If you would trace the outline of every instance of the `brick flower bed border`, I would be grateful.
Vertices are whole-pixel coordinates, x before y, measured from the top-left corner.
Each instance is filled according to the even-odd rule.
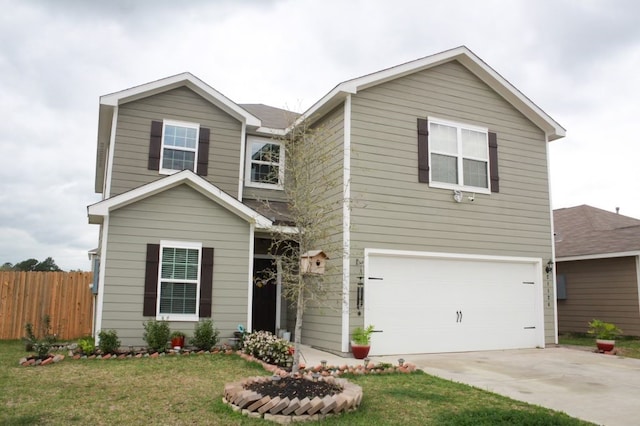
[[[322,398],[317,396],[313,398],[294,399],[264,396],[257,392],[246,389],[247,385],[254,383],[263,383],[273,380],[268,376],[259,376],[244,379],[240,381],[225,385],[224,391],[223,402],[231,406],[234,411],[240,412],[249,417],[255,417],[283,424],[302,421],[320,420],[329,416],[357,409],[362,400],[363,393],[361,387],[352,383],[345,379],[332,377],[321,377],[317,380],[339,385],[344,390],[334,395],[327,395]],[[309,375],[305,375],[299,380],[313,380]]]

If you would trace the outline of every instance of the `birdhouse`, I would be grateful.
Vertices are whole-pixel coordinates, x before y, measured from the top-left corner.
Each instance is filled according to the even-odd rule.
[[[305,253],[301,254],[300,261],[301,270],[303,274],[324,274],[325,272],[326,261],[329,257],[321,250],[312,250]]]

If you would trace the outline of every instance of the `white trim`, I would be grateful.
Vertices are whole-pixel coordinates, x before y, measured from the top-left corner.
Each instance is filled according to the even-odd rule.
[[[549,141],[564,137],[566,133],[565,129],[499,74],[489,66],[465,46],[455,48],[350,80],[343,82],[338,85],[300,116],[294,125],[313,116],[318,117],[338,104],[349,94],[355,94],[361,90],[417,72],[456,60],[489,86],[524,115],[549,135]]]
[[[485,127],[433,117],[427,117],[428,132],[431,138],[431,123],[435,124],[455,128],[456,132],[457,151],[455,155],[456,160],[457,178],[459,184],[435,181],[432,175],[433,170],[432,153],[445,156],[453,157],[452,153],[438,152],[433,150],[433,144],[430,139],[428,146],[429,178],[429,186],[435,188],[457,190],[468,192],[487,194],[491,194],[491,179],[490,172],[491,168],[489,140],[488,139],[489,129]],[[486,158],[466,156],[463,153],[463,145],[461,133],[463,129],[485,134],[486,141]],[[486,162],[486,169],[487,187],[477,187],[464,184],[464,159]]]
[[[109,217],[105,217],[101,229],[101,246],[99,252],[100,256],[99,277],[99,283],[98,294],[96,302],[97,305],[96,310],[95,323],[93,329],[94,336],[96,345],[99,344],[99,333],[102,328],[102,324],[103,310],[105,282],[107,258],[107,241],[109,233]]]
[[[245,158],[245,186],[250,187],[277,190],[282,190],[284,189],[285,155],[285,148],[283,143],[271,138],[249,135],[246,139]],[[273,184],[258,182],[253,182],[251,179],[251,167],[252,161],[251,156],[252,150],[251,145],[254,143],[260,143],[278,145],[280,150],[279,155],[278,169],[279,173],[278,179],[279,183],[277,184]]]
[[[103,199],[109,198],[111,189],[112,173],[114,159],[115,143],[115,138],[117,126],[118,114],[119,110],[116,105],[113,112],[111,128],[111,134],[108,148],[107,157],[107,166],[104,172],[105,176],[105,181],[103,184]]]
[[[606,253],[583,255],[572,256],[560,257],[556,258],[556,262],[576,261],[585,260],[605,259],[623,257],[640,256],[640,251],[630,251],[626,252],[622,252]]]
[[[555,234],[552,199],[551,174],[549,144],[548,135],[545,135],[545,140],[547,172],[548,191],[549,201],[549,207],[550,209],[549,214],[551,229],[551,260],[554,264],[553,267],[556,268],[555,247]],[[551,273],[552,278],[553,292],[554,326],[554,343],[558,345],[559,341],[558,311],[557,290],[557,281],[556,272],[555,268]]]
[[[202,242],[183,241],[161,240],[160,244],[157,275],[156,308],[156,320],[178,321],[176,322],[185,321],[193,322],[199,320],[200,291],[201,287],[202,249]],[[160,313],[161,285],[163,280],[162,275],[162,261],[164,248],[175,248],[194,249],[198,251],[198,263],[196,285],[196,291],[195,314],[190,314]],[[172,282],[176,280],[168,280]]]
[[[638,302],[637,306],[639,307],[639,312],[638,312],[640,315],[640,255],[639,253],[636,257],[636,268],[637,282],[638,298]]]
[[[247,289],[248,293],[247,298],[247,316],[246,331],[252,331],[252,316],[253,294],[253,280],[254,256],[255,245],[254,241],[255,233],[255,225],[250,222],[249,244],[250,243],[248,254],[249,256],[248,284]]]
[[[234,117],[250,126],[261,127],[261,121],[256,117],[201,80],[190,73],[186,72],[127,89],[100,97],[100,105],[116,106],[184,86],[189,88]]]
[[[251,223],[255,223],[260,228],[268,229],[273,225],[272,221],[248,207],[191,171],[185,170],[152,182],[127,192],[88,206],[89,223],[100,223],[102,219],[108,216],[110,212],[182,184],[186,184],[211,200]]]
[[[343,245],[342,268],[343,272],[342,279],[342,333],[341,348],[342,352],[348,352],[349,348],[350,308],[350,201],[351,193],[350,189],[351,177],[351,158],[350,154],[351,148],[351,95],[348,95],[344,104],[344,116],[343,131],[344,135],[343,154],[343,214],[342,227]]]
[[[241,129],[240,157],[239,161],[238,190],[238,194],[237,199],[241,202],[243,198],[244,180],[244,170],[246,150],[247,137],[246,132],[246,126],[243,122]]]
[[[198,123],[179,121],[167,119],[163,119],[163,123],[161,141],[160,159],[159,168],[159,174],[170,175],[178,172],[182,169],[167,169],[163,167],[164,159],[164,154],[165,148],[177,151],[192,152],[194,153],[194,162],[192,171],[197,172],[198,160],[199,139],[200,133],[200,124]],[[195,145],[194,149],[188,149],[180,147],[168,145],[165,145],[166,125],[177,127],[187,128],[196,130]]]

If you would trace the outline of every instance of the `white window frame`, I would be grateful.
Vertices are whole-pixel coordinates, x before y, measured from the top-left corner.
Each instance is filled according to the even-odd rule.
[[[193,172],[197,171],[199,140],[200,124],[196,123],[165,119],[163,122],[160,158],[160,167],[159,174],[170,175],[182,171],[177,169],[168,169],[163,167],[164,161],[165,142],[166,128],[168,125],[172,126],[196,129],[196,142],[195,149],[171,146],[167,146],[165,147],[172,150],[194,152],[194,165]]]
[[[194,242],[175,241],[161,240],[160,245],[158,268],[157,294],[156,307],[156,320],[179,321],[199,321],[199,316],[200,295],[201,283],[202,253],[202,243]],[[160,313],[161,306],[160,305],[162,285],[162,266],[163,250],[166,248],[198,249],[198,264],[196,288],[196,308],[194,314],[182,314]],[[165,279],[164,281],[181,282],[185,282],[185,280],[169,280]]]
[[[284,176],[285,154],[284,144],[272,139],[253,136],[248,136],[247,140],[245,168],[245,185],[249,187],[282,190],[284,185]],[[251,180],[251,166],[254,161],[251,157],[253,143],[268,144],[278,145],[280,149],[278,167],[278,184],[273,184],[261,182],[255,182]],[[260,164],[276,164],[272,162],[255,161]]]
[[[487,194],[491,194],[491,178],[490,173],[491,169],[488,136],[489,132],[488,128],[461,123],[432,117],[428,117],[429,138],[431,137],[431,124],[433,123],[457,128],[457,140],[458,148],[456,158],[457,158],[458,180],[458,184],[434,181],[432,175],[433,168],[432,163],[432,153],[451,156],[451,153],[440,153],[433,150],[433,145],[430,138],[429,141],[428,158],[429,164],[429,186],[431,187]],[[487,159],[467,156],[465,158],[462,154],[462,144],[461,131],[464,129],[484,133],[486,137]],[[465,185],[464,184],[463,158],[479,161],[486,161],[487,165],[487,188]]]

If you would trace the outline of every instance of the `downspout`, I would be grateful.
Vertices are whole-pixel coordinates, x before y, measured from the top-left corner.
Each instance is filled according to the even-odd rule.
[[[552,291],[554,319],[554,343],[558,345],[558,315],[557,292],[557,283],[556,278],[557,268],[555,252],[555,228],[554,223],[552,199],[551,179],[550,156],[549,143],[548,134],[545,134],[545,143],[547,162],[548,189],[550,210],[551,236],[551,260],[553,263],[553,268],[551,275],[553,291]]]

